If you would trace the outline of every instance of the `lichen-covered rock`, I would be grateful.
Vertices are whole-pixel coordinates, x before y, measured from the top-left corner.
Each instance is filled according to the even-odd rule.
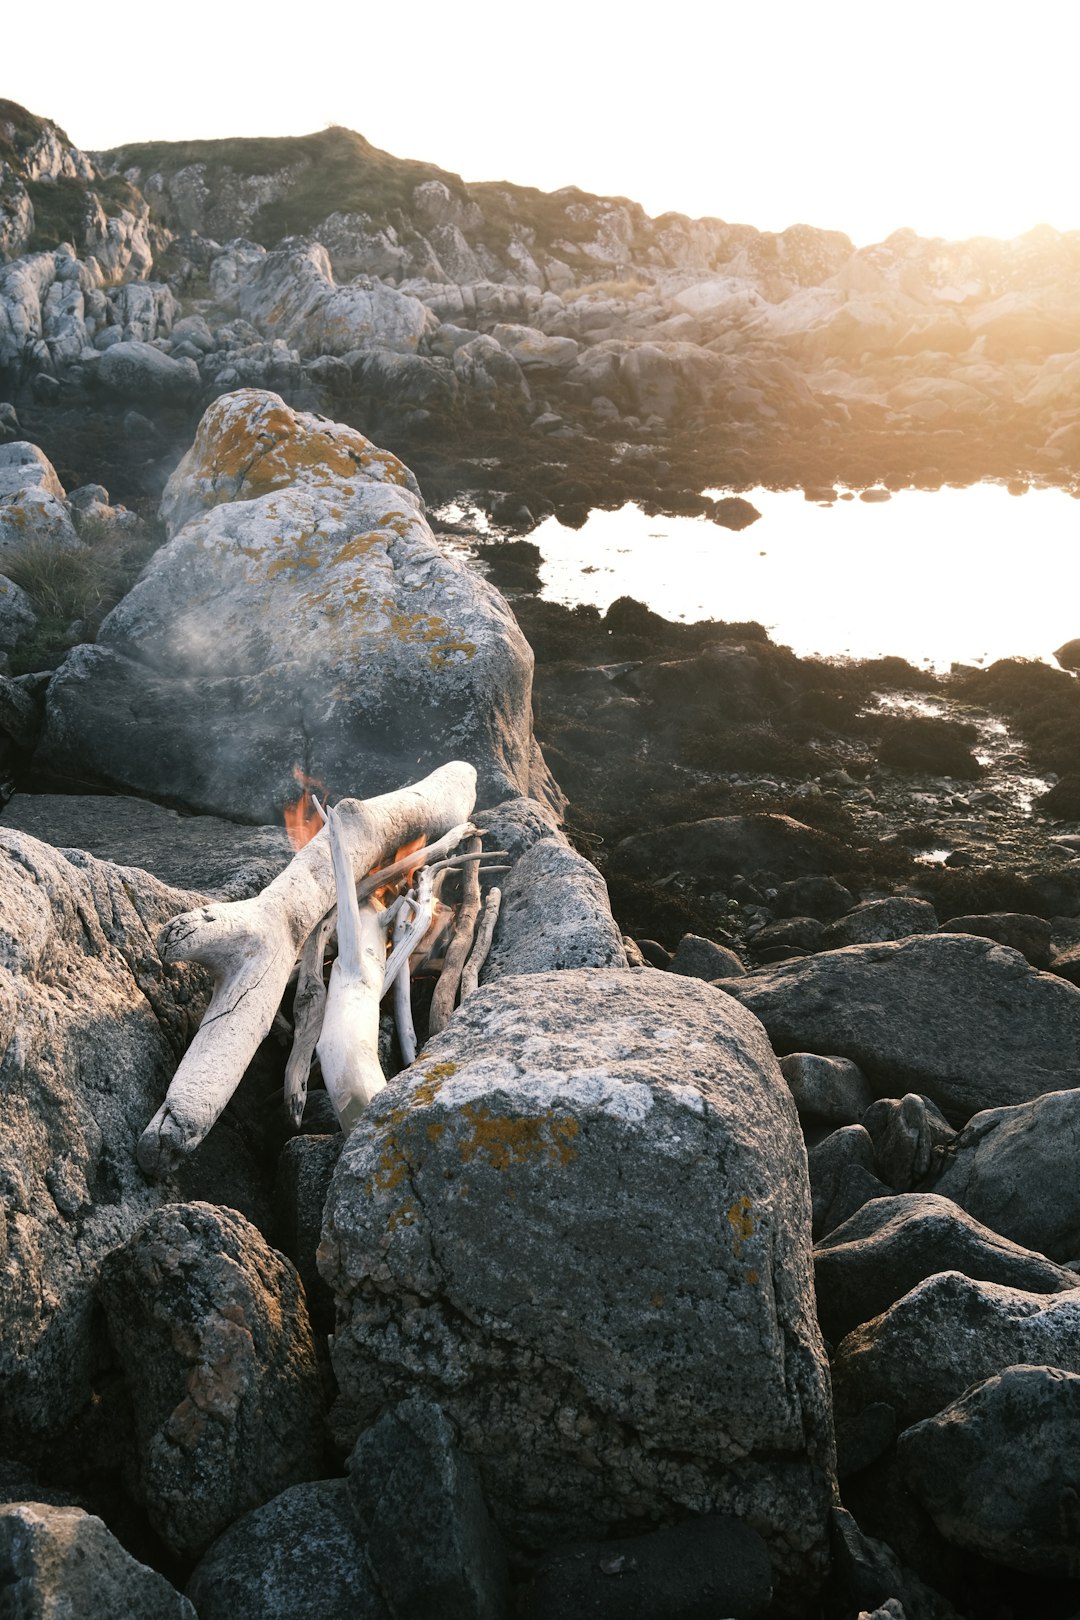
[[[871,1200],[815,1245],[814,1258],[818,1312],[824,1332],[835,1340],[880,1314],[923,1280],[943,1270],[959,1271],[972,1278],[1038,1293],[1058,1293],[1075,1289],[1080,1282],[1076,1275],[1039,1254],[1014,1244],[973,1219],[949,1199],[930,1193],[913,1193]]]
[[[323,1473],[324,1443],[318,1373],[303,1291],[294,1268],[235,1210],[199,1202],[169,1205],[155,1212],[129,1241],[109,1255],[102,1267],[100,1289],[110,1334],[133,1400],[138,1460],[138,1493],[157,1532],[174,1552],[200,1555],[234,1519],[288,1487]]]
[[[247,390],[216,400],[204,417],[194,446],[170,481],[163,507],[173,538],[153,559],[135,588],[106,619],[95,646],[76,648],[50,684],[45,735],[38,755],[53,771],[101,780],[214,813],[271,823],[297,794],[292,769],[299,764],[337,796],[367,797],[400,787],[450,758],[469,758],[479,770],[481,803],[552,788],[531,733],[532,655],[505,601],[474,572],[436,546],[408,469],[356,432],[289,409],[278,396]]]
[[[627,967],[622,937],[610,911],[606,886],[598,870],[562,840],[547,836],[532,845],[516,862],[503,887],[501,906],[491,949],[481,975],[483,983],[491,983],[506,974],[536,973],[585,967]]]
[[[196,1609],[161,1574],[134,1559],[113,1536],[100,1519],[76,1507],[58,1507],[39,1502],[0,1504],[0,1612],[9,1620],[137,1620],[196,1620]]]
[[[828,1387],[809,1279],[809,1205],[804,1152],[793,1105],[759,1025],[703,983],[668,975],[586,969],[505,977],[468,998],[418,1062],[375,1100],[345,1144],[328,1202],[320,1264],[339,1301],[333,1358],[350,1420],[360,1431],[389,1403],[418,1393],[446,1410],[478,1468],[487,1502],[505,1532],[532,1545],[695,1512],[735,1511],[767,1540],[782,1586],[815,1581],[823,1570],[832,1463]]]
[[[407,353],[415,352],[424,334],[437,328],[437,320],[417,298],[364,276],[342,287],[336,286],[327,250],[319,244],[289,242],[259,259],[238,291],[238,305],[241,316],[267,335],[281,338],[304,355],[343,355],[362,348],[378,348]]]
[[[214,1542],[193,1572],[186,1591],[202,1620],[357,1620],[396,1620],[382,1598],[365,1555],[364,1543],[351,1506],[347,1481],[340,1479],[325,1479],[293,1486],[237,1520]]]
[[[51,463],[38,447],[23,440],[0,444],[0,560],[31,542],[69,548],[79,546],[78,537],[65,504],[65,492]]]
[[[778,1052],[813,1051],[848,1057],[860,1065],[880,1095],[895,1095],[901,1087],[930,1097],[950,1118],[965,1120],[978,1110],[1018,1103],[1061,1088],[1080,1085],[1080,991],[1051,975],[1037,973],[1020,953],[975,936],[936,934],[887,943],[854,946],[766,969],[724,983],[724,989],[761,1018]]]
[[[126,339],[112,344],[95,363],[93,378],[96,385],[110,394],[136,402],[144,401],[185,403],[193,398],[199,386],[199,373],[195,362],[189,358],[175,359],[145,341]]]
[[[0,1147],[0,1232],[3,1236],[5,1286],[0,1293],[0,1450],[30,1460],[68,1432],[91,1397],[98,1350],[92,1323],[94,1285],[100,1258],[131,1233],[155,1205],[178,1194],[175,1182],[150,1185],[136,1168],[135,1144],[161,1096],[205,1003],[204,978],[197,970],[163,965],[154,944],[160,926],[201,897],[172,890],[149,875],[73,854],[69,858],[20,832],[0,831],[0,1093],[4,1098],[4,1129]]]
[[[1016,1365],[973,1387],[942,1411],[905,1431],[898,1440],[898,1457],[905,1481],[949,1541],[1001,1564],[1040,1575],[1075,1579],[1078,1571],[1077,1504],[1080,1494],[1080,1375],[1049,1365]]]

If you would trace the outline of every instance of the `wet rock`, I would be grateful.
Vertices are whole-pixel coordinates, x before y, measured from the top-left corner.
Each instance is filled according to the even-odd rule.
[[[724,989],[761,1018],[778,1052],[815,1051],[849,1057],[862,1068],[878,1092],[894,1095],[899,1084],[929,1097],[951,1118],[965,1119],[980,1109],[1023,1101],[1059,1087],[1080,1084],[1080,994],[1072,986],[1035,972],[1019,953],[973,936],[936,934],[824,953],[724,982]]]
[[[188,808],[270,823],[296,795],[291,771],[298,761],[337,795],[365,797],[402,786],[448,758],[468,757],[478,766],[482,804],[524,792],[557,797],[531,735],[531,654],[504,601],[471,570],[440,552],[425,522],[411,472],[353,430],[288,408],[277,395],[244,390],[216,400],[203,418],[194,446],[171,478],[162,507],[174,537],[152,560],[138,583],[104,622],[97,645],[74,650],[51,682],[40,762],[49,769],[183,803]]]
[[[736,952],[711,940],[692,934],[684,934],[680,940],[670,960],[670,972],[707,981],[736,976],[746,971]]]
[[[772,1589],[769,1557],[762,1539],[738,1518],[711,1515],[687,1519],[669,1528],[630,1538],[568,1546],[548,1553],[528,1587],[522,1610],[523,1620],[562,1620],[570,1614],[590,1615],[597,1620],[692,1620],[696,1616],[757,1616],[769,1603]]]
[[[1023,954],[1033,967],[1043,971],[1050,966],[1052,926],[1044,918],[1015,912],[1000,912],[953,917],[940,925],[941,931],[956,934],[969,934],[992,939]]]
[[[1080,1257],[1080,1194],[1074,1172],[1080,1141],[1080,1090],[1052,1091],[1025,1104],[977,1113],[957,1138],[949,1160],[934,1189],[958,1203],[973,1216],[1015,1242],[1034,1248],[1065,1264]]]
[[[1076,1579],[1077,1571],[1077,1505],[1080,1500],[1080,1375],[1054,1366],[1018,1364],[978,1384],[934,1416],[906,1430],[897,1441],[899,1465],[909,1487],[928,1510],[939,1530],[950,1542],[1012,1568],[1046,1576]]]
[[[199,1555],[238,1515],[268,1500],[286,1486],[318,1476],[323,1467],[324,1443],[318,1374],[306,1308],[296,1272],[237,1211],[202,1203],[167,1206],[151,1215],[137,1234],[107,1257],[101,1271],[100,1291],[110,1334],[132,1396],[138,1453],[139,1495],[158,1534],[174,1552]]]
[[[967,723],[926,716],[890,717],[883,726],[877,757],[882,764],[972,781],[984,774],[984,769],[971,750],[970,744],[976,740],[977,730]]]
[[[901,939],[912,935],[934,933],[939,926],[934,907],[925,901],[897,896],[862,902],[828,927],[821,937],[819,948],[829,950],[851,945],[868,944]]]
[[[448,1620],[503,1620],[507,1601],[507,1564],[502,1540],[489,1515],[473,1463],[460,1449],[453,1427],[439,1406],[414,1397],[401,1403],[360,1436],[348,1461],[350,1501],[367,1548],[367,1558],[381,1593],[396,1620],[427,1620],[435,1614]]]
[[[1036,1293],[1063,1293],[1079,1286],[1075,1274],[1014,1243],[975,1220],[952,1201],[933,1193],[913,1193],[878,1198],[862,1207],[814,1246],[815,1278],[819,1317],[826,1336],[835,1340],[882,1313],[919,1283],[941,1271],[958,1271],[971,1278]]]
[[[213,1543],[193,1572],[186,1591],[202,1620],[340,1620],[349,1615],[361,1620],[397,1620],[383,1599],[367,1559],[345,1479],[324,1479],[293,1486],[237,1520]]]
[[[951,1269],[927,1278],[880,1315],[849,1333],[839,1345],[833,1363],[833,1389],[838,1423],[856,1421],[860,1413],[877,1402],[893,1407],[898,1431],[941,1411],[973,1384],[1018,1364],[1049,1365],[1080,1373],[1080,1289],[1047,1295],[969,1278]]]
[[[766,813],[754,815],[721,817],[679,824],[621,840],[612,853],[613,864],[630,874],[678,871],[695,873],[698,877],[723,879],[737,873],[747,875],[763,869],[782,877],[802,871],[826,871],[844,858],[840,846],[791,817]]]
[[[196,1620],[196,1609],[161,1574],[134,1559],[109,1532],[102,1520],[76,1507],[53,1506],[40,1502],[20,1502],[0,1505],[0,1609],[13,1620],[63,1620],[72,1615],[87,1620]]]
[[[631,1517],[673,1518],[694,1511],[737,1511],[769,1544],[779,1583],[817,1579],[829,1488],[828,1396],[808,1274],[809,1199],[795,1109],[758,1025],[705,984],[668,974],[581,970],[504,978],[469,997],[421,1059],[377,1097],[345,1144],[328,1203],[320,1264],[339,1302],[333,1361],[352,1424],[361,1432],[386,1404],[416,1393],[443,1406],[477,1467],[489,1507],[507,1536],[533,1545],[611,1531]]]
[[[611,915],[605,882],[594,866],[560,840],[549,837],[539,841],[520,857],[503,885],[502,901],[490,952],[480,976],[485,985],[509,974],[528,974],[586,967],[626,967],[626,956],[618,926]]]
[[[741,497],[731,496],[715,501],[709,513],[713,521],[730,530],[740,531],[756,522],[762,514],[748,501]]]

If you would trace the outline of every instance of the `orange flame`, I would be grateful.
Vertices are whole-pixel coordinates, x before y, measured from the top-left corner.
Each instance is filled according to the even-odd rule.
[[[401,876],[382,886],[374,892],[372,898],[379,907],[385,908],[395,896],[410,886],[421,862],[414,864]],[[424,836],[420,835],[402,845],[395,854],[392,861],[385,864],[392,865],[423,848],[425,844]]]
[[[311,790],[318,790],[325,800],[326,790],[320,781],[306,776],[298,767],[294,766],[292,776],[302,788],[301,797],[293,803],[286,805],[283,812],[285,826],[292,848],[298,852],[318,833],[322,825],[322,820],[314,804]]]

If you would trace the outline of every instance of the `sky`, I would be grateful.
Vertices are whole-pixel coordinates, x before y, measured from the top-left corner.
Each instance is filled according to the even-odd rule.
[[[397,156],[423,159],[473,180],[507,179],[549,191],[572,183],[588,191],[632,197],[653,215],[672,210],[778,230],[798,222],[845,231],[861,247],[906,226],[926,236],[1015,236],[1043,222],[1063,230],[1080,227],[1080,189],[1075,182],[1075,66],[1080,38],[1080,0],[906,0],[902,5],[876,0],[672,0],[646,5],[579,0],[574,5],[478,0],[458,9],[430,0],[372,7],[332,0],[288,10],[205,0],[160,7],[114,0],[88,36],[85,0],[51,0],[47,28],[0,62],[0,94],[58,122],[78,146],[91,150],[139,140],[302,134],[339,122]]]

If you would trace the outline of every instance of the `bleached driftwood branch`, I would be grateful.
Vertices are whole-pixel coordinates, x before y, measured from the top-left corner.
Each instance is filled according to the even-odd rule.
[[[494,886],[485,898],[472,949],[461,975],[460,998],[462,1002],[478,988],[479,974],[489,953],[501,904],[501,890]]]
[[[174,1077],[163,1104],[145,1130],[138,1145],[138,1160],[145,1173],[163,1176],[202,1141],[228,1101],[271,1024],[299,952],[313,930],[335,903],[330,840],[324,828],[259,895],[247,900],[211,904],[173,919],[162,932],[158,945],[164,961],[196,961],[210,968],[216,982],[208,1011]],[[470,764],[452,761],[416,785],[365,801],[347,800],[338,805],[342,840],[355,882],[391,859],[401,846],[418,837],[435,838],[467,822],[475,803],[476,773]]]
[[[462,897],[458,906],[453,933],[446,955],[444,966],[434,991],[429,1016],[429,1033],[435,1035],[444,1029],[453,1011],[463,968],[473,940],[481,898],[479,860],[482,842],[477,836],[471,842],[468,854],[472,857],[464,867],[462,881]]]

